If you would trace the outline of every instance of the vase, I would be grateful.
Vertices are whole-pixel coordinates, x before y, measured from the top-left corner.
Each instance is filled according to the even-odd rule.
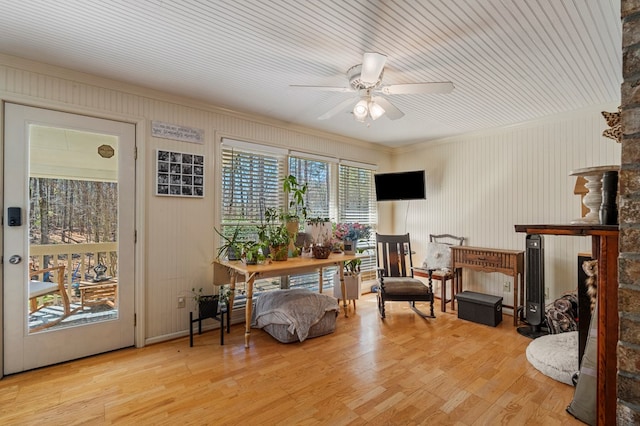
[[[358,240],[344,240],[343,244],[344,248],[344,253],[347,254],[355,254],[358,242]]]

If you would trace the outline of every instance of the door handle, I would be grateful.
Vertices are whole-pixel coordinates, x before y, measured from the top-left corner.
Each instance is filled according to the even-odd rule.
[[[12,264],[17,264],[21,263],[22,259],[22,257],[18,255],[14,255],[10,257],[9,262]]]

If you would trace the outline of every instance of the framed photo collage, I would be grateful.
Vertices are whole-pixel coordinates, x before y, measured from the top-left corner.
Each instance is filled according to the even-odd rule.
[[[163,150],[156,150],[156,195],[161,196],[194,197],[204,197],[204,156],[188,153]]]

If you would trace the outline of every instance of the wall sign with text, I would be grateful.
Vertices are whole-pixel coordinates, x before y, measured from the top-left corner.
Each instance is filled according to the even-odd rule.
[[[204,156],[187,153],[162,150],[156,150],[156,195],[161,196],[204,197]]]

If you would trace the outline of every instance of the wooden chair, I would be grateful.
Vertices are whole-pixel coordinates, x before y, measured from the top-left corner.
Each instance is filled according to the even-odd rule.
[[[431,278],[440,281],[441,297],[441,311],[446,313],[446,304],[450,302],[452,311],[455,308],[455,295],[459,290],[455,288],[456,282],[456,274],[460,272],[452,270],[452,262],[449,245],[462,245],[465,237],[459,237],[449,234],[430,234],[430,239],[427,248],[427,256],[425,262],[422,266],[423,270],[431,271]],[[447,281],[451,281],[451,298],[447,300],[446,289]]]
[[[48,305],[44,303],[39,304],[37,299],[47,295],[58,293],[62,300],[63,312],[62,316],[56,320],[35,328],[30,332],[38,331],[56,325],[72,313],[70,302],[65,286],[65,265],[59,266],[42,269],[29,272],[29,277],[40,276],[48,272],[57,271],[56,282],[33,280],[29,279],[29,300],[30,310],[29,314],[33,314]]]
[[[380,287],[377,294],[379,311],[382,319],[385,319],[385,301],[405,301],[409,302],[411,309],[424,318],[435,318],[434,309],[434,296],[432,290],[432,284],[430,276],[428,286],[413,276],[413,269],[409,234],[399,235],[386,235],[376,234],[376,241],[378,265],[378,276]],[[426,314],[417,309],[414,303],[418,302],[430,302],[430,315]]]

